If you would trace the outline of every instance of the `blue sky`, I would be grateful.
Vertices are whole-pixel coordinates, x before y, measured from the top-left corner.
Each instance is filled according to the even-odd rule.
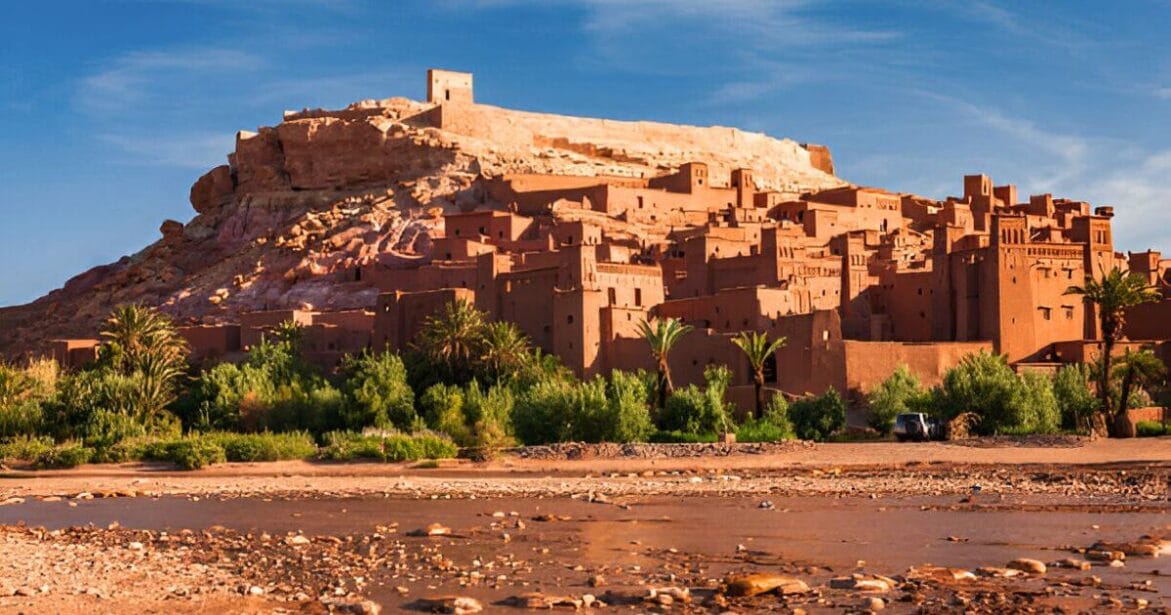
[[[156,239],[161,221],[193,217],[186,195],[192,182],[231,150],[235,131],[278,123],[283,109],[342,106],[357,99],[424,95],[424,70],[431,66],[476,72],[477,100],[503,106],[568,114],[734,126],[831,146],[840,175],[853,182],[938,197],[959,193],[963,173],[987,172],[999,183],[1017,183],[1022,194],[1045,192],[1115,205],[1117,249],[1171,248],[1171,0],[1129,0],[1124,2],[797,0],[413,0],[90,1],[5,3],[0,15],[0,306],[30,301],[85,269],[133,253]]]

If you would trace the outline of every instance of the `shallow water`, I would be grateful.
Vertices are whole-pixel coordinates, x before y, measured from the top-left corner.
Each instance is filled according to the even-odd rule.
[[[369,533],[378,525],[398,524],[401,533],[438,521],[465,537],[444,538],[446,555],[459,563],[506,554],[537,559],[533,552],[547,547],[543,569],[532,574],[533,586],[582,593],[586,574],[566,572],[572,565],[652,568],[663,563],[666,550],[673,549],[717,574],[744,564],[735,558],[739,544],[763,560],[829,568],[825,576],[861,570],[895,575],[912,566],[930,564],[968,568],[1003,565],[1016,557],[1031,557],[1047,562],[1073,555],[1063,547],[1086,547],[1098,540],[1127,541],[1171,527],[1166,507],[1136,512],[1109,512],[1104,508],[1041,510],[940,510],[933,507],[954,507],[957,497],[886,498],[882,499],[817,497],[770,498],[774,509],[760,509],[761,498],[661,497],[627,500],[629,508],[564,498],[458,499],[337,498],[277,500],[250,498],[227,499],[139,498],[80,500],[74,508],[66,502],[30,502],[0,508],[0,524],[24,523],[52,528],[91,524],[102,526],[118,521],[123,527],[160,530],[195,529],[218,525],[243,531],[281,533],[300,530],[308,534]],[[1123,586],[1136,580],[1150,580],[1161,596],[1171,596],[1171,575],[1171,558],[1130,558],[1124,568],[1095,567],[1092,572],[1108,584]],[[529,526],[508,544],[487,530],[493,511],[516,512]],[[442,589],[497,600],[516,591],[495,593],[484,587],[465,589],[431,580],[425,589]],[[375,598],[392,606],[403,602],[388,589],[405,582],[396,578],[371,591]],[[530,520],[538,514],[569,515],[569,521],[545,523]],[[1028,503],[1047,504],[1044,500],[1033,498]]]

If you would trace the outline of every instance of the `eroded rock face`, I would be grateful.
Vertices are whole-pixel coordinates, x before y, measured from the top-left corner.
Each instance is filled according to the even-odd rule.
[[[239,134],[227,165],[216,166],[193,183],[189,198],[197,215],[189,222],[165,221],[160,228],[163,238],[130,257],[85,272],[32,304],[0,309],[0,357],[46,352],[49,338],[92,336],[105,316],[118,304],[131,302],[157,306],[184,324],[230,322],[243,312],[312,305],[321,310],[367,308],[375,304],[378,291],[360,272],[366,266],[392,267],[426,260],[443,213],[482,206],[504,208],[509,204],[491,202],[484,185],[490,177],[508,173],[633,177],[652,177],[669,172],[688,161],[703,160],[720,176],[737,167],[753,167],[758,189],[797,192],[843,185],[843,181],[813,166],[808,151],[792,141],[721,127],[702,128],[645,122],[624,122],[521,112],[476,105],[465,120],[438,129],[435,119],[440,108],[402,98],[358,102],[344,110],[290,112],[279,125]],[[555,220],[587,219],[602,223],[608,234],[636,237],[670,230],[639,228],[597,212],[569,209],[551,213]]]
[[[213,169],[198,179],[193,185],[190,192],[190,201],[196,212],[201,214],[212,212],[219,209],[231,199],[234,189],[234,183],[229,165],[221,165]]]

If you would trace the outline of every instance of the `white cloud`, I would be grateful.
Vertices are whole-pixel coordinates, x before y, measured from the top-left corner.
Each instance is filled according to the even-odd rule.
[[[103,69],[82,79],[77,94],[77,102],[82,109],[94,114],[119,113],[131,110],[136,106],[160,102],[155,95],[160,93],[159,84],[181,80],[194,87],[197,78],[227,73],[249,72],[262,68],[265,62],[258,56],[238,50],[222,48],[194,48],[182,50],[162,51],[133,51],[118,57]]]
[[[1171,87],[1163,87],[1155,90],[1154,93],[1155,96],[1162,99],[1171,99]]]
[[[205,170],[226,162],[226,154],[234,148],[234,134],[227,132],[178,132],[172,131],[165,134],[142,135],[138,134],[97,134],[98,139],[116,148],[126,156],[124,160],[113,160],[124,164],[172,167],[201,170]]]

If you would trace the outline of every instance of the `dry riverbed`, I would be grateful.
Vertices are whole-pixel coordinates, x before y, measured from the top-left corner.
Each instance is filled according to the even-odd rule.
[[[519,452],[483,465],[452,461],[435,467],[293,463],[227,465],[189,474],[148,466],[89,467],[54,473],[5,472],[0,492],[0,612],[370,612],[377,611],[497,612],[549,607],[597,611],[740,612],[1024,612],[1164,609],[1171,590],[1169,499],[1171,441],[1125,442],[984,443],[978,446],[867,444],[665,448],[567,446]]]

